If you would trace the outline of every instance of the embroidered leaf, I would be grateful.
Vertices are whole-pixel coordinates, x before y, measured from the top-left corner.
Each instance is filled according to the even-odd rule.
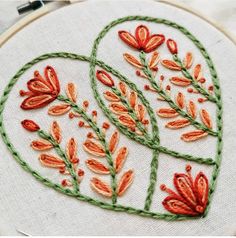
[[[97,78],[100,82],[109,87],[113,87],[114,86],[114,82],[110,75],[105,71],[103,70],[97,70],[96,75]]]
[[[111,103],[109,106],[110,110],[115,114],[119,114],[118,115],[122,114],[126,114],[128,113],[128,109],[126,107],[119,103]]]
[[[124,54],[123,55],[124,59],[129,63],[135,67],[141,69],[143,68],[143,66],[140,61],[130,54],[126,53]]]
[[[119,173],[123,166],[128,154],[128,150],[127,147],[123,147],[119,149],[116,156],[115,161],[115,167],[116,173]]]
[[[39,130],[40,130],[40,128],[35,122],[31,120],[26,119],[22,121],[21,124],[23,127],[24,128],[29,131],[31,132],[35,132]]]
[[[197,79],[201,78],[202,74],[201,64],[197,64],[194,68],[193,76],[196,80]]]
[[[98,193],[106,197],[111,197],[112,195],[112,191],[109,185],[98,178],[94,177],[93,177],[90,182],[90,184],[92,188],[93,189]]]
[[[152,35],[147,42],[144,48],[144,51],[147,53],[149,53],[153,51],[159,46],[164,43],[165,39],[164,35],[158,34],[154,34],[156,35]]]
[[[186,87],[190,85],[191,84],[191,80],[188,79],[183,77],[171,77],[171,78],[170,80],[172,84],[179,86]]]
[[[185,106],[185,98],[183,93],[179,92],[177,95],[176,99],[176,103],[182,110]]]
[[[135,36],[137,41],[139,45],[139,47],[143,48],[145,47],[150,35],[149,30],[146,26],[142,25],[141,25],[137,27],[135,32]]]
[[[68,158],[72,163],[76,161],[77,163],[76,155],[77,157],[77,143],[74,138],[70,138],[67,144],[66,149],[66,153]]]
[[[167,42],[167,46],[169,50],[172,54],[177,54],[178,52],[178,50],[177,45],[175,41],[171,39],[168,39]]]
[[[155,70],[158,63],[160,59],[159,53],[156,51],[154,53],[153,51],[151,58],[149,62],[149,68],[153,70]]]
[[[134,175],[133,170],[129,170],[123,174],[118,184],[117,191],[118,196],[122,196],[124,193],[126,191],[133,181]]]
[[[100,157],[104,157],[106,155],[104,150],[101,144],[98,143],[88,139],[88,140],[85,141],[83,145],[84,150],[93,155]]]
[[[136,122],[128,115],[121,115],[119,118],[120,123],[124,124],[123,125],[128,127],[129,128],[134,129],[136,125]]]
[[[138,120],[142,122],[145,118],[146,109],[145,108],[142,104],[137,104],[135,108]]]
[[[42,139],[38,139],[40,140],[35,140],[31,142],[31,147],[35,150],[41,151],[48,150],[54,147],[53,146],[49,141]]]
[[[175,61],[167,60],[162,60],[161,62],[163,66],[169,69],[177,71],[181,71],[181,66],[174,62]]]
[[[195,119],[197,116],[197,109],[196,104],[192,101],[190,99],[187,109],[187,111],[190,116]]]
[[[120,100],[118,96],[117,96],[113,93],[109,91],[105,91],[103,94],[106,99],[111,102],[119,102]]]
[[[68,97],[71,101],[76,102],[77,98],[77,88],[75,84],[73,83],[68,83],[66,89],[66,93]]]
[[[52,137],[56,140],[54,141],[57,141],[57,143],[60,143],[62,139],[62,135],[60,126],[59,125],[56,121],[53,121],[52,125],[51,126],[51,133]]]
[[[112,135],[109,142],[109,149],[111,153],[115,153],[114,152],[116,149],[117,145],[119,141],[119,132],[117,131],[115,131]]]
[[[131,107],[134,108],[135,108],[135,107],[137,103],[137,95],[133,90],[130,94],[129,100],[130,104]]]
[[[61,168],[65,167],[65,163],[59,158],[55,156],[48,154],[42,154],[39,156],[39,160],[41,163],[43,165],[50,168]]]
[[[173,129],[177,129],[186,127],[186,126],[190,125],[190,123],[188,119],[177,119],[177,120],[169,122],[165,125],[167,128]]]
[[[194,130],[196,131],[192,131],[182,134],[181,139],[187,142],[195,141],[202,138],[207,136],[208,134],[208,133],[201,130]]]
[[[191,68],[193,61],[193,56],[191,52],[187,52],[186,55],[183,60],[183,66],[187,69]]]
[[[205,125],[209,128],[212,128],[212,121],[208,112],[204,109],[203,108],[200,112],[201,119],[204,124]]]
[[[88,159],[87,161],[86,159],[86,164],[89,169],[94,172],[98,174],[108,174],[110,173],[108,168],[100,162],[94,159]]]
[[[48,109],[48,114],[50,115],[57,116],[65,114],[70,111],[71,107],[69,104],[68,104],[62,103],[64,104],[60,104],[52,106]]]
[[[164,118],[170,118],[177,117],[179,115],[174,109],[170,108],[161,108],[157,111],[157,115]]]
[[[120,91],[124,97],[125,96],[127,95],[127,87],[125,83],[121,82],[119,82],[118,86],[120,90]]]

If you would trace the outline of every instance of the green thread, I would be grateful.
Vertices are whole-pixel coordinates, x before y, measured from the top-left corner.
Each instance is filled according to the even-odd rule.
[[[0,105],[0,132],[4,142],[15,159],[26,171],[30,172],[33,176],[44,184],[67,195],[75,197],[81,201],[85,201],[102,208],[121,212],[125,212],[158,219],[171,220],[179,220],[190,219],[193,217],[168,214],[164,214],[149,212],[150,207],[155,186],[158,161],[158,155],[160,152],[168,154],[174,157],[196,162],[202,164],[213,165],[213,171],[210,185],[208,206],[205,211],[204,216],[207,214],[216,185],[216,181],[219,171],[221,161],[222,149],[222,102],[220,92],[219,81],[213,64],[207,52],[200,42],[189,32],[183,27],[173,22],[163,19],[139,16],[128,16],[114,21],[105,27],[100,33],[95,41],[90,58],[89,57],[63,52],[46,54],[36,58],[22,67],[10,81],[6,87],[1,98]],[[90,62],[90,75],[93,92],[96,99],[99,105],[110,120],[114,124],[118,127],[121,132],[130,138],[150,148],[151,148],[158,153],[153,156],[151,164],[150,182],[145,203],[145,210],[128,207],[116,204],[111,204],[99,201],[81,194],[81,193],[72,191],[52,182],[48,179],[42,177],[38,172],[33,170],[21,157],[11,143],[8,137],[3,124],[3,111],[10,92],[16,82],[21,75],[35,64],[43,60],[49,59],[50,58],[69,58],[75,60]],[[124,76],[103,62],[96,59],[98,46],[101,40],[112,27],[121,23],[128,21],[134,21],[137,20],[153,22],[170,26],[179,30],[192,41],[200,51],[205,59],[210,70],[211,76],[215,91],[215,100],[217,108],[217,132],[208,131],[208,133],[217,137],[217,153],[215,159],[196,157],[173,151],[159,145],[158,129],[154,112],[140,90]],[[141,137],[130,131],[119,123],[115,118],[107,114],[105,105],[100,97],[96,87],[95,70],[95,66],[98,66],[111,73],[129,86],[134,91],[138,94],[139,98],[145,106],[150,117],[153,136],[152,141],[148,141],[147,138]],[[71,101],[73,109],[77,110],[77,105],[74,105]],[[66,101],[68,100],[59,96],[59,100]]]

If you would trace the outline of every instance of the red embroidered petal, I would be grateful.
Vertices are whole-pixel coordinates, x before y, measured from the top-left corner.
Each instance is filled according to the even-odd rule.
[[[175,41],[171,39],[168,39],[167,42],[167,46],[169,50],[172,54],[177,54],[178,52],[178,50],[177,45]]]
[[[115,159],[115,167],[116,173],[120,172],[120,171],[122,168],[126,159],[128,154],[128,150],[127,147],[123,147],[119,149]]]
[[[200,130],[194,130],[196,131],[192,131],[182,134],[181,139],[187,142],[195,141],[207,136],[208,134],[207,132]]]
[[[144,48],[146,44],[149,39],[149,30],[146,26],[142,25],[141,25],[137,27],[135,32],[135,36],[140,48]]]
[[[183,61],[183,66],[188,69],[192,66],[193,60],[193,56],[191,52],[187,52],[185,57]]]
[[[186,78],[180,77],[173,77],[170,79],[171,83],[173,83],[175,85],[185,87],[190,85],[191,84],[191,80]]]
[[[134,174],[133,170],[129,170],[123,174],[118,184],[117,190],[117,194],[118,196],[122,196],[124,193],[128,188],[131,184],[133,182]]]
[[[153,53],[150,59],[149,64],[149,68],[153,70],[154,69],[155,69],[160,59],[160,56],[158,52],[156,51],[154,52]]]
[[[138,120],[142,122],[145,118],[146,109],[145,108],[142,104],[138,104],[135,108],[135,109],[137,116]]]
[[[69,104],[68,104],[62,103],[64,104],[55,105],[49,108],[48,110],[48,114],[50,115],[57,116],[65,114],[70,111],[71,107]]]
[[[190,99],[187,109],[187,111],[190,116],[195,119],[197,116],[197,109],[196,104],[192,101]]]
[[[136,49],[139,49],[140,48],[138,43],[134,36],[129,33],[130,32],[124,31],[119,31],[118,34],[121,39],[122,40],[127,44],[132,47]]]
[[[130,64],[137,68],[142,69],[143,67],[142,63],[137,59],[133,56],[127,53],[124,53],[123,56],[126,61]]]
[[[179,115],[174,109],[170,108],[161,108],[157,111],[157,115],[164,118],[170,118],[177,117]]]
[[[53,148],[53,146],[49,141],[42,139],[38,140],[36,140],[31,142],[31,146],[34,150],[41,151],[48,150],[52,148]]]
[[[74,138],[70,138],[67,144],[66,151],[67,156],[68,158],[71,162],[75,161],[77,154],[77,143],[75,139]]]
[[[122,114],[126,114],[128,113],[128,109],[126,107],[119,103],[111,103],[109,106],[109,107],[112,113],[113,112],[114,114],[118,114],[118,115]]]
[[[179,92],[176,97],[176,103],[182,110],[185,106],[185,97],[183,93]]]
[[[195,191],[197,195],[198,203],[202,206],[203,210],[202,213],[205,209],[208,201],[208,195],[209,189],[208,180],[206,176],[201,172],[199,172],[195,180],[194,185]]]
[[[77,98],[77,89],[75,84],[73,83],[68,83],[66,89],[66,93],[68,97],[71,101],[76,102]]]
[[[101,144],[98,143],[91,140],[86,140],[83,145],[84,150],[91,154],[99,157],[103,157],[105,156],[105,152]]]
[[[112,191],[109,185],[101,180],[101,179],[94,177],[93,177],[90,182],[90,184],[92,188],[93,189],[98,193],[106,197],[111,197],[112,195]]]
[[[31,132],[35,132],[39,130],[40,130],[40,128],[35,122],[31,120],[26,119],[21,122],[21,123],[23,127],[24,128],[29,131]]]
[[[99,161],[94,159],[89,159],[85,162],[88,168],[95,173],[100,174],[109,174],[110,172],[108,168]]]
[[[103,70],[97,70],[96,75],[97,78],[100,82],[109,87],[113,87],[114,86],[114,82],[110,75],[105,71]]]
[[[42,94],[43,93],[47,93],[49,94],[53,92],[53,88],[45,81],[43,81],[36,79],[32,79],[28,81],[27,84],[28,89],[33,92],[36,93]]]
[[[46,79],[57,93],[58,95],[60,92],[60,88],[59,79],[58,81],[57,75],[55,71],[51,66],[47,66],[45,69],[44,74],[45,72],[45,77]]]
[[[190,125],[190,123],[188,119],[180,119],[173,121],[169,122],[164,126],[171,129],[176,129],[183,128],[189,125]]]
[[[111,153],[115,153],[114,152],[116,149],[117,145],[119,141],[119,132],[117,131],[115,131],[112,135],[109,142],[109,149]]]
[[[153,51],[159,46],[164,43],[165,39],[164,35],[159,34],[157,35],[152,35],[149,39],[144,48],[144,51],[147,53],[149,53]]]
[[[119,82],[118,86],[120,91],[124,97],[125,96],[127,95],[127,90],[128,92],[126,84],[122,82]]]
[[[121,115],[119,118],[120,123],[124,124],[123,125],[128,127],[129,128],[134,129],[136,125],[136,123],[132,118],[131,116],[127,115]]]
[[[200,111],[200,115],[201,119],[205,126],[209,127],[207,128],[212,128],[212,121],[210,116],[208,112],[204,109],[203,109]]]
[[[108,91],[104,92],[103,94],[105,98],[106,99],[111,102],[119,102],[120,100],[118,96],[112,92]]]
[[[64,168],[65,166],[65,165],[64,161],[59,158],[58,158],[55,156],[48,154],[41,154],[39,158],[40,161],[44,166],[52,168]]]
[[[196,80],[197,79],[201,78],[202,74],[202,69],[201,64],[197,64],[194,68],[193,76]]]
[[[184,174],[177,174],[177,172],[174,176],[174,184],[178,192],[183,199],[185,199],[187,205],[192,207],[193,209],[196,207],[197,203],[197,199],[194,193],[193,182],[191,178],[188,175]]]
[[[137,101],[137,93],[133,91],[130,93],[129,100],[130,106],[134,109],[136,107]]]
[[[22,102],[21,107],[21,108],[25,110],[29,110],[41,108],[47,105],[51,102],[55,100],[56,98],[53,96],[48,94],[45,94],[41,95],[31,96],[27,98]]]
[[[61,129],[59,125],[56,121],[53,121],[52,125],[51,126],[51,131],[50,131],[52,136],[57,143],[60,143],[62,139],[62,134]]]
[[[181,66],[174,62],[175,61],[167,60],[162,60],[161,62],[163,66],[169,69],[177,71],[181,71]]]
[[[196,212],[183,201],[180,197],[176,196],[167,196],[162,203],[166,210],[167,210],[172,213],[182,215],[188,215],[195,216],[199,214]]]

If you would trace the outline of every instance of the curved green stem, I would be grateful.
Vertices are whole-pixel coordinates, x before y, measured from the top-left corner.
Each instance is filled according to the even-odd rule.
[[[114,205],[117,201],[117,194],[116,190],[117,188],[116,177],[116,173],[111,153],[109,150],[104,134],[89,115],[85,112],[83,108],[80,107],[68,98],[64,96],[60,95],[56,98],[60,101],[66,102],[68,104],[72,107],[73,111],[77,112],[85,121],[89,124],[96,134],[98,138],[105,150],[107,162],[109,166],[109,170],[111,175],[111,180],[112,180],[111,184],[112,192],[112,202]]]
[[[185,68],[182,62],[176,53],[174,56],[173,54],[173,57],[174,61],[180,65],[182,69],[182,71],[181,69],[183,75],[187,78],[191,80],[191,83],[194,88],[204,96],[210,101],[214,103],[216,103],[216,98],[212,96],[212,95],[199,85],[197,81],[192,77],[188,70],[188,69]]]
[[[39,137],[40,137],[50,142],[53,146],[55,150],[60,157],[64,162],[72,178],[73,182],[72,181],[74,189],[75,192],[79,192],[79,186],[78,177],[72,165],[72,164],[67,157],[63,150],[54,138],[49,134],[42,130],[41,129],[38,133]]]
[[[146,60],[146,56],[144,52],[141,52],[140,55],[140,60],[144,67],[143,70],[144,74],[148,77],[148,79],[152,86],[158,93],[159,95],[165,99],[165,100],[170,106],[172,108],[177,112],[183,117],[189,120],[190,123],[198,129],[202,130],[213,136],[217,136],[217,132],[214,131],[202,124],[198,122],[188,114],[179,107],[171,98],[167,93],[160,88],[153,77],[152,73],[149,68]]]

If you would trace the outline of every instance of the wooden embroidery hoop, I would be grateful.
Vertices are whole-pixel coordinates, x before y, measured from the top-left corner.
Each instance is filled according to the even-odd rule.
[[[5,43],[19,31],[27,25],[41,17],[55,10],[55,3],[52,2],[29,14],[20,20],[0,35],[0,47]],[[184,10],[193,14],[199,17],[207,22],[223,33],[225,35],[235,44],[236,44],[236,37],[232,34],[224,27],[218,23],[206,16],[196,11],[190,7],[184,4],[181,4],[175,0],[154,0],[152,1],[157,1],[166,4],[171,5]],[[71,4],[78,2],[81,2],[81,0],[70,0],[66,3]]]

